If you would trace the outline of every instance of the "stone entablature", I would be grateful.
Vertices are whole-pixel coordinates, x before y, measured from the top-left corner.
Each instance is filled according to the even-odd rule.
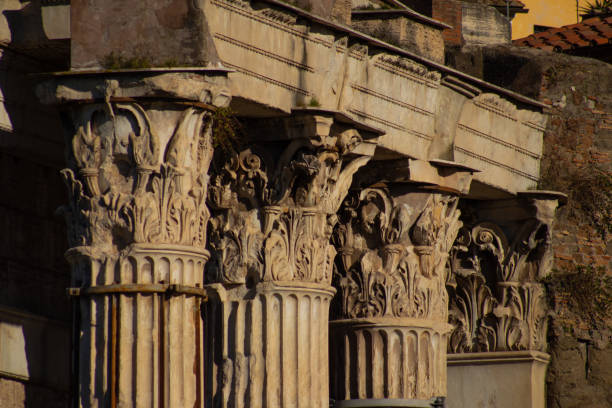
[[[542,149],[542,135],[546,120],[540,104],[460,73],[434,62],[345,27],[336,25],[280,2],[270,0],[260,3],[246,1],[212,0],[206,7],[210,30],[219,57],[223,64],[236,71],[230,75],[233,94],[266,109],[289,111],[296,106],[313,104],[328,109],[337,109],[385,131],[378,144],[390,151],[422,160],[449,159],[483,171],[474,177],[479,182],[512,193],[534,187],[539,176],[539,159]]]
[[[127,59],[131,57],[150,65],[223,65],[236,71],[230,75],[232,95],[249,102],[239,105],[239,114],[268,116],[310,104],[330,110],[338,110],[386,131],[378,143],[389,150],[422,160],[445,159],[463,163],[483,171],[475,177],[477,181],[512,194],[535,187],[539,174],[539,159],[542,149],[542,134],[546,119],[538,102],[461,73],[416,53],[408,51],[280,1],[214,0],[198,2],[197,6],[186,0],[178,0],[173,11],[161,0],[152,0],[140,9],[121,5],[121,19],[114,19],[106,0],[74,1],[71,6],[74,15],[71,40],[75,69],[87,69],[98,66],[111,57]],[[145,27],[132,28],[122,20],[137,17]],[[97,22],[94,29],[81,23],[99,15],[95,20],[108,22],[107,27]],[[109,48],[100,47],[99,40],[101,33],[108,39]],[[430,47],[433,41],[419,39],[419,34],[411,36]],[[146,34],[155,26],[158,39]],[[132,44],[132,50],[122,47],[126,42]],[[159,20],[159,28],[152,23]]]

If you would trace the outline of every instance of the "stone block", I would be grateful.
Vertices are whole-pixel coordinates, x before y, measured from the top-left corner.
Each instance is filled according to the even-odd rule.
[[[354,12],[352,18],[352,26],[359,30],[389,43],[400,47],[437,62],[444,63],[444,41],[442,35],[442,25],[425,23],[412,16],[402,11],[395,11],[385,10],[383,11],[366,11]]]
[[[0,307],[0,376],[26,382],[30,382],[63,391],[69,390],[70,340],[70,326],[63,322],[47,319],[37,315],[22,312],[15,309]]]
[[[505,44],[510,43],[511,35],[510,22],[494,8],[482,4],[462,2],[461,35],[464,45],[482,45]]]
[[[448,367],[448,389],[447,408],[453,408],[545,408],[545,379],[546,371],[550,358],[548,354],[535,351],[521,351],[519,352],[488,352],[451,354],[447,355]]]
[[[213,43],[209,36],[206,17],[202,9],[204,1],[178,0],[150,0],[135,2],[127,2],[120,0],[76,0],[71,2],[71,69],[99,68],[111,60],[117,63],[120,69],[122,63],[129,65],[137,62],[141,65],[158,66],[178,65],[183,66],[202,66],[208,63],[217,63],[217,58]]]

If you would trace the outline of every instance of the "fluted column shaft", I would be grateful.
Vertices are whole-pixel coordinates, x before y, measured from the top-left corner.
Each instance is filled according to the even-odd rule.
[[[207,306],[207,322],[206,341],[210,346],[207,350],[212,369],[207,379],[207,388],[219,391],[213,394],[207,402],[209,406],[250,407],[327,407],[329,402],[328,371],[328,310],[333,291],[328,287],[320,285],[296,285],[292,283],[275,282],[271,283],[261,283],[251,289],[239,288],[225,289],[219,284],[210,289],[221,302],[211,301]]]
[[[330,327],[332,342],[333,389],[338,400],[353,399],[405,399],[428,400],[433,396],[441,396],[446,394],[446,353],[447,325],[415,319],[380,318],[333,320]],[[425,402],[429,406],[429,401]]]
[[[84,283],[74,294],[80,296],[80,318],[77,323],[80,334],[79,355],[79,393],[81,406],[94,407],[116,406],[121,407],[168,407],[177,404],[184,406],[203,406],[203,364],[201,357],[203,346],[203,331],[199,307],[205,298],[203,287],[203,269],[209,254],[189,247],[173,246],[166,247],[135,245],[119,258],[108,257],[102,260],[93,258],[89,247],[74,247],[68,255],[73,267],[74,279]]]

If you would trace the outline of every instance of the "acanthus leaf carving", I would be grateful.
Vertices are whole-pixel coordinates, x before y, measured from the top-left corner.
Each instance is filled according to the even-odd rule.
[[[132,243],[164,243],[204,246],[209,213],[205,203],[208,190],[208,178],[205,174],[212,155],[212,145],[210,139],[210,114],[189,107],[178,119],[165,152],[163,163],[159,164],[160,139],[154,127],[163,125],[153,123],[144,108],[136,103],[126,104],[110,104],[90,107],[81,112],[81,122],[71,144],[71,153],[81,179],[89,187],[83,192],[82,183],[71,169],[66,169],[62,172],[68,185],[71,196],[71,204],[68,209],[70,218],[97,230],[94,234],[82,229],[78,230],[74,220],[69,222],[72,245],[101,245],[107,251],[117,251]]]
[[[509,244],[504,231],[492,222],[475,223],[470,229],[464,228],[453,248],[449,264],[450,276],[447,284],[451,298],[449,305],[450,323],[455,326],[449,342],[449,352],[537,350],[546,351],[547,310],[544,287],[536,281],[545,273],[542,269],[547,267],[550,254],[550,226],[538,220],[527,220],[517,230],[513,242]],[[480,299],[484,306],[475,307],[475,299]],[[469,305],[466,299],[472,299]]]
[[[449,352],[458,353],[473,351],[494,351],[497,340],[495,327],[492,321],[492,313],[497,303],[489,288],[486,284],[482,275],[475,273],[455,276],[457,281],[456,291],[451,292],[451,299],[449,314],[449,321],[455,328],[449,338]]]
[[[240,283],[248,280],[247,274],[257,281],[302,281],[326,284],[331,282],[333,263],[336,253],[329,240],[337,220],[335,213],[349,188],[354,173],[370,159],[366,156],[358,156],[348,161],[345,156],[361,139],[358,132],[354,131],[326,137],[298,138],[285,142],[283,147],[271,151],[253,143],[248,147],[236,152],[220,152],[219,160],[214,160],[209,197],[209,201],[214,214],[211,223],[210,242],[215,264],[232,270],[209,278],[225,283]],[[235,218],[239,229],[247,228],[258,237],[252,244],[246,243],[244,238],[236,239],[235,234],[223,228],[223,219]],[[227,258],[229,253],[214,249],[216,245],[229,241],[237,242],[236,247],[249,247],[249,254],[242,252],[236,256],[240,261],[234,263]],[[252,264],[257,271],[251,271],[239,265]],[[250,263],[246,258],[262,260]]]
[[[380,317],[386,316],[397,317],[429,318],[445,321],[447,313],[447,298],[445,286],[445,268],[447,255],[441,251],[448,251],[461,224],[458,220],[457,199],[436,193],[430,194],[420,214],[415,214],[414,208],[394,198],[384,189],[368,188],[347,198],[341,210],[340,223],[335,231],[334,242],[339,252],[337,284],[342,306],[339,318]],[[427,233],[429,241],[420,240]]]

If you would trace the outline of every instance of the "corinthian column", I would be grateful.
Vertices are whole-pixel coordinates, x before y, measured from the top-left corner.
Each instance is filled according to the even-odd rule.
[[[446,344],[450,326],[447,322],[448,298],[445,287],[447,262],[450,248],[461,226],[459,219],[458,195],[469,188],[472,171],[447,162],[431,164],[406,159],[379,164],[367,173],[355,175],[356,182],[366,186],[378,178],[377,188],[363,188],[354,190],[345,201],[340,211],[340,221],[334,233],[334,239],[338,253],[338,272],[334,281],[338,291],[332,311],[331,332],[332,368],[332,396],[339,407],[359,406],[368,407],[398,406],[407,407],[430,407],[434,398],[446,396]]]
[[[335,249],[330,243],[330,237],[337,220],[336,213],[351,183],[353,174],[368,161],[373,149],[363,139],[375,136],[374,130],[331,112],[316,110],[301,110],[286,119],[248,123],[250,142],[235,151],[217,152],[213,165],[209,200],[212,211],[210,237],[211,261],[207,270],[211,298],[207,306],[207,386],[212,392],[208,406],[231,407],[327,407],[329,403],[328,368],[328,323],[329,303],[334,292],[331,283]]]
[[[209,257],[206,247],[208,170],[213,151],[211,133],[214,106],[227,104],[228,98],[221,85],[223,73],[210,72],[190,73],[142,74],[124,73],[60,77],[45,84],[39,91],[44,98],[65,103],[67,121],[70,125],[67,152],[68,167],[62,171],[69,193],[69,202],[63,209],[68,225],[70,248],[67,255],[72,267],[72,287],[69,292],[77,298],[78,309],[75,327],[78,338],[75,373],[78,377],[78,399],[80,407],[186,407],[203,406],[203,330],[199,307],[206,298],[204,288],[204,265]],[[191,94],[176,94],[187,87]]]
[[[464,227],[460,231],[451,251],[449,279],[447,283],[450,298],[449,307],[449,321],[453,326],[448,345],[449,379],[449,396],[453,397],[459,407],[473,406],[485,403],[494,395],[500,408],[513,407],[539,408],[545,406],[545,374],[550,357],[547,353],[547,330],[549,313],[544,285],[540,281],[550,273],[552,265],[552,229],[556,208],[566,200],[563,194],[546,191],[529,191],[518,194],[516,198],[483,202],[465,201]],[[476,394],[464,378],[486,378],[486,385]],[[510,390],[507,385],[511,382],[515,385]]]

